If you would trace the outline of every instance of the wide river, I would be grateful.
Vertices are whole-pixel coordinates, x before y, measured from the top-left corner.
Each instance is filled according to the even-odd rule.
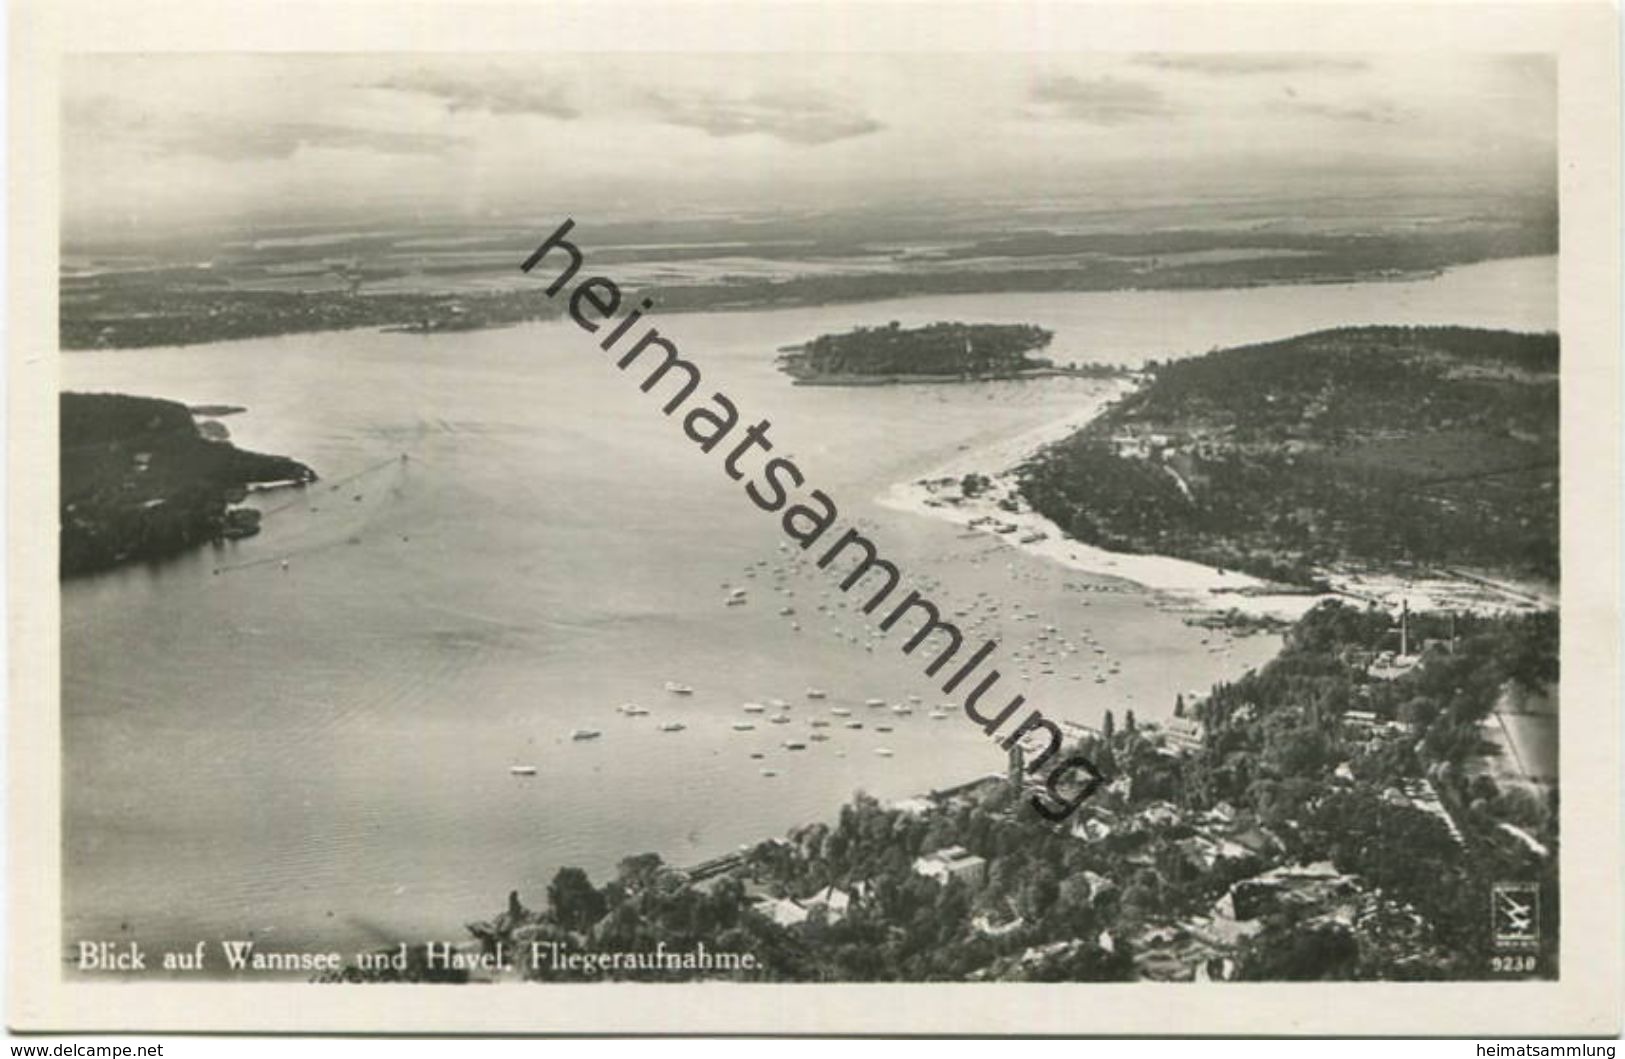
[[[264,493],[265,532],[227,547],[67,582],[63,587],[64,940],[136,937],[150,950],[250,935],[273,947],[346,950],[404,938],[457,939],[464,921],[497,912],[511,887],[536,906],[557,867],[577,864],[601,881],[623,855],[650,850],[681,866],[834,814],[856,789],[895,799],[1003,768],[1002,753],[962,716],[928,717],[940,697],[892,637],[877,638],[824,572],[791,561],[778,528],[677,426],[572,323],[561,321],[467,334],[322,333],[180,348],[65,354],[62,387],[248,406],[226,422],[240,446],[301,458],[324,478],[308,491]],[[1279,646],[1272,636],[1232,638],[1186,624],[1187,615],[1131,585],[1087,578],[951,525],[877,504],[885,489],[954,455],[1065,416],[1098,389],[1087,381],[861,388],[793,388],[772,363],[777,347],[855,325],[944,320],[1034,323],[1054,330],[1057,359],[1135,363],[1339,325],[1400,322],[1556,330],[1556,259],[1536,258],[1482,263],[1419,282],[1218,290],[928,297],[855,305],[653,318],[751,420],[771,419],[771,439],[906,571],[1001,644],[1002,692],[1022,691],[1048,714],[1093,724],[1107,710],[1165,717],[1175,697],[1262,664]],[[740,710],[745,701],[788,701],[790,724]],[[924,699],[909,716],[863,705],[871,696],[897,703]],[[833,722],[801,750],[814,716]],[[693,685],[692,697],[665,692],[666,680]],[[624,702],[642,703],[647,717],[616,712]]]

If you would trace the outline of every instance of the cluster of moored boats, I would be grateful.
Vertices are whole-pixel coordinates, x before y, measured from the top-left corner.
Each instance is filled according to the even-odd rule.
[[[1016,678],[1055,677],[1105,684],[1121,672],[1121,665],[1086,627],[1068,635],[1052,624],[1040,625],[1038,612],[1018,606],[1003,606],[994,595],[984,590],[950,613],[956,624],[968,634],[996,635],[1011,644]],[[751,585],[722,582],[726,607],[748,606],[756,588],[781,596],[778,615],[789,620],[792,631],[801,632],[800,614],[831,623],[836,638],[873,651],[888,633],[861,618],[856,607],[839,588],[824,586],[813,601],[803,604],[789,578],[804,562],[799,554],[781,542],[779,561],[757,560],[747,565],[742,575]],[[942,721],[959,712],[955,702],[926,708],[916,694],[891,703],[877,696],[863,699],[860,712],[887,710],[885,721],[858,719],[853,706],[830,702],[826,711],[840,726],[850,730],[869,729],[882,734],[894,731],[894,719],[910,718],[918,710],[931,720]],[[741,703],[742,718],[728,722],[734,731],[751,732],[763,724],[785,726],[793,723],[792,708],[787,700],[774,698]],[[832,720],[821,716],[807,717],[808,735],[784,740],[784,750],[806,750],[811,743],[828,741]],[[974,530],[1010,535],[1020,527],[988,515],[971,525]],[[694,687],[678,681],[665,681],[664,692],[679,699],[694,696]],[[647,717],[652,711],[637,703],[624,703],[616,711],[629,718]],[[682,733],[695,719],[669,720],[657,724],[659,732]],[[592,741],[604,735],[598,728],[581,728],[571,732],[571,741]],[[1009,632],[1011,623],[1028,623],[1033,632],[1021,642],[1000,632]],[[805,699],[825,703],[830,697],[823,688],[807,687]],[[514,766],[515,774],[535,775],[532,766]],[[1114,586],[1086,584],[1077,587],[1109,591]],[[878,756],[893,756],[892,748],[874,747]],[[1031,539],[1043,539],[1042,531],[1034,530]],[[927,582],[925,589],[941,587]]]
[[[798,572],[806,572],[806,559],[782,542],[778,560],[757,560],[747,564],[743,572],[748,588],[727,580],[721,583],[728,605],[741,605],[759,588],[781,597],[780,616],[789,619],[792,632],[802,632],[802,616],[828,625],[834,638],[872,653],[884,645],[888,632],[859,612],[860,601],[855,603],[837,586],[826,584],[815,590],[815,599],[803,605],[792,578]],[[1054,625],[1043,625],[1013,652],[1018,671],[1012,675],[1023,680],[1045,677],[1108,684],[1122,669],[1086,628],[1068,635]],[[1040,614],[1019,606],[1003,606],[989,591],[981,591],[971,600],[950,612],[955,624],[966,633],[996,634],[1006,644],[1017,640],[1010,623],[1038,623]],[[1021,527],[991,516],[984,516],[972,523],[972,533],[1014,533]],[[1020,538],[1028,543],[1044,538],[1043,530],[1031,530]],[[927,578],[926,589],[941,587]],[[816,574],[827,583],[827,573],[820,569]],[[1111,586],[1084,585],[1105,590]]]
[[[730,727],[737,732],[756,730],[757,720],[770,725],[788,725],[793,723],[792,704],[783,698],[771,698],[764,701],[745,701],[740,710],[754,719],[735,720]],[[824,729],[831,727],[831,720],[811,715],[806,722],[811,731],[804,737],[789,737],[781,745],[787,751],[805,751],[809,744],[827,742],[831,737]],[[906,701],[890,703],[881,698],[871,697],[864,701],[865,708],[872,710],[887,710],[892,717],[911,717],[920,703],[919,695],[910,695]],[[627,702],[615,707],[617,713],[630,718],[649,717],[653,711],[639,703]],[[570,741],[587,742],[602,738],[603,730],[595,728],[578,728],[571,731]],[[663,687],[670,695],[689,698],[695,691],[690,685],[668,680]],[[674,733],[684,731],[689,726],[681,720],[669,720],[656,725],[660,732]],[[931,709],[927,715],[934,720],[947,719],[956,707],[951,702]],[[510,765],[510,773],[517,776],[534,776],[539,773],[536,765]],[[805,692],[806,699],[814,702],[828,700],[827,690],[810,686]],[[853,708],[842,705],[830,705],[827,711],[837,718],[852,718]],[[895,730],[890,723],[876,723],[870,726],[877,733],[889,733]],[[848,720],[843,724],[846,729],[859,730],[865,728],[865,721]],[[874,748],[876,756],[891,757],[896,753],[892,748],[882,746]],[[776,775],[773,770],[764,768],[763,775]],[[752,758],[760,759],[763,754],[753,753]]]

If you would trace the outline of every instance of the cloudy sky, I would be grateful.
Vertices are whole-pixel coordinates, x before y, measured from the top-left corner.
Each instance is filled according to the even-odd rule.
[[[63,74],[63,211],[69,234],[105,227],[396,216],[441,220],[550,212],[631,216],[717,210],[828,207],[935,199],[1046,200],[1104,194],[1289,194],[1324,181],[1378,195],[1425,180],[1543,191],[1552,179],[1555,147],[1555,65],[1535,55],[1134,54],[1130,55],[673,55],[81,56],[69,60]]]

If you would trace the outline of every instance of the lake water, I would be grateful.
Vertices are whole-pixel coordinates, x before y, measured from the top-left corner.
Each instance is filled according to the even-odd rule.
[[[305,460],[324,480],[304,492],[265,493],[262,535],[158,564],[130,567],[63,585],[64,939],[136,937],[150,948],[254,935],[273,947],[350,949],[405,938],[457,939],[463,922],[499,911],[510,888],[536,906],[557,867],[578,864],[600,881],[622,855],[652,850],[681,866],[834,814],[856,789],[899,798],[1003,768],[1002,753],[960,715],[932,721],[925,711],[943,698],[891,637],[875,638],[824,572],[796,567],[777,528],[722,471],[722,452],[706,456],[571,322],[465,334],[328,333],[180,348],[64,355],[62,386],[249,407],[226,421],[239,445]],[[1064,416],[1097,385],[1083,380],[855,389],[795,388],[772,366],[775,348],[852,325],[943,320],[1036,323],[1056,331],[1056,359],[1135,362],[1353,323],[1438,323],[1555,330],[1556,260],[1486,262],[1418,282],[1208,291],[954,296],[815,308],[654,318],[750,420],[771,419],[771,439],[916,581],[1000,639],[1001,692],[1022,691],[1047,714],[1093,724],[1108,709],[1165,717],[1176,693],[1233,678],[1273,654],[1274,639],[1219,637],[1131,585],[1090,582],[990,539],[876,504],[887,488],[954,454]],[[741,712],[742,703],[779,697],[791,704],[789,725]],[[863,706],[871,696],[899,702],[923,699],[908,717]],[[826,718],[830,740],[785,750]],[[866,728],[849,731],[829,707],[846,707]],[[667,679],[694,685],[691,698],[664,692]],[[618,714],[622,702],[641,702],[649,716]],[[746,605],[724,605],[733,587],[747,588]],[[596,741],[572,741],[575,728],[601,729]]]

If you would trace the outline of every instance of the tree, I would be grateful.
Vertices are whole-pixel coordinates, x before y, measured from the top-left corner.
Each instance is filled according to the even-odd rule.
[[[605,901],[581,868],[565,867],[559,870],[548,887],[548,900],[555,919],[560,925],[572,930],[587,930],[602,916],[605,910]]]
[[[661,856],[654,853],[644,853],[622,858],[617,867],[617,880],[630,892],[637,892],[648,887],[656,878],[664,866]]]
[[[1253,981],[1305,981],[1350,978],[1360,955],[1357,940],[1344,928],[1337,925],[1307,926],[1301,913],[1273,915],[1266,919],[1263,931],[1243,944],[1241,952],[1239,978]]]

